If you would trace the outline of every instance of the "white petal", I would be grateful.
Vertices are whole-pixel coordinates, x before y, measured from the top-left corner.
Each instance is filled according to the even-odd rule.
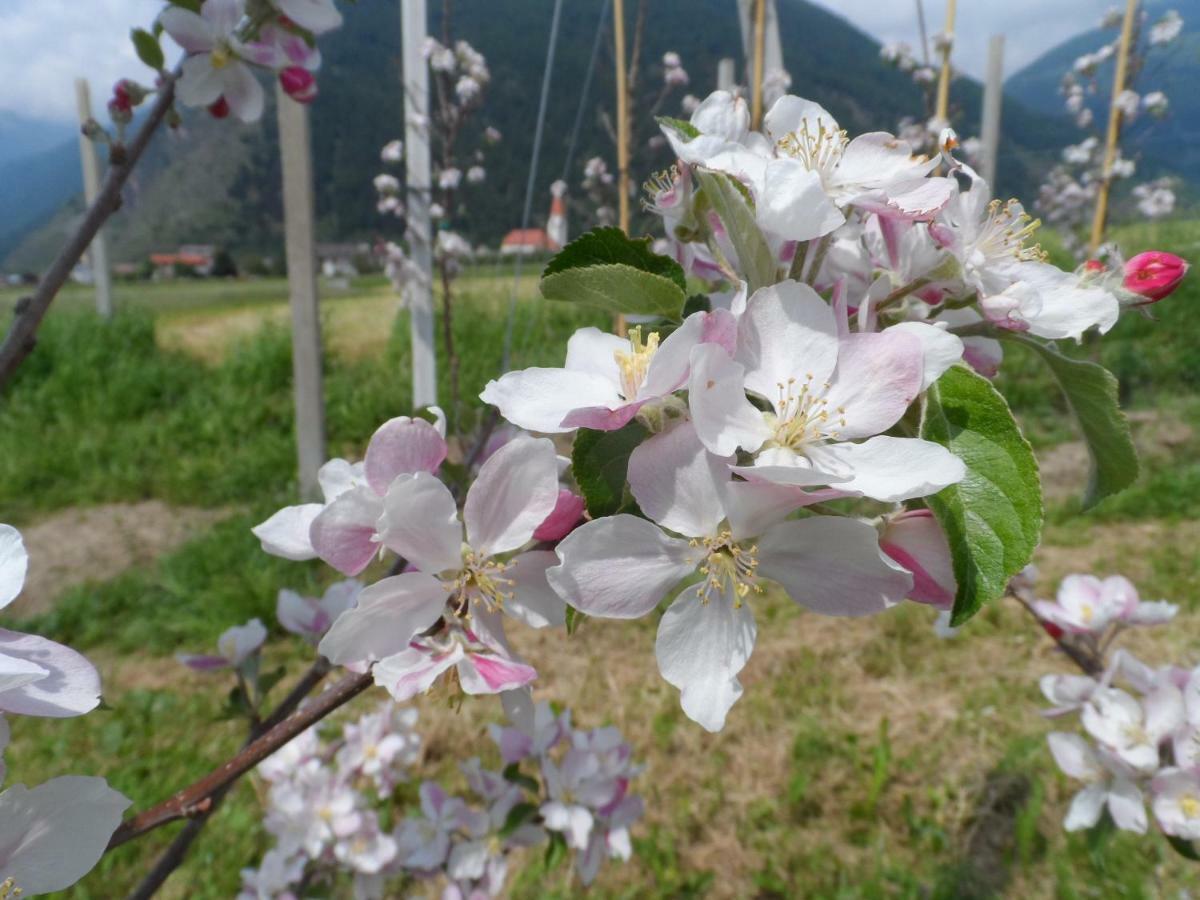
[[[1107,797],[1107,793],[1104,787],[1098,784],[1094,784],[1086,787],[1074,796],[1064,821],[1064,828],[1068,831],[1074,831],[1092,827],[1098,822]]]
[[[851,479],[836,483],[839,489],[864,495],[885,502],[895,502],[934,494],[948,486],[962,481],[966,474],[965,466],[960,459],[941,445],[915,438],[900,438],[881,435],[860,443],[845,442],[816,445],[807,449],[806,453],[816,466],[825,471],[851,471]]]
[[[1059,767],[1064,773],[1074,778],[1085,781],[1092,781],[1103,775],[1103,768],[1093,746],[1080,734],[1061,732],[1052,732],[1047,737],[1052,756]]]
[[[373,667],[372,672],[376,684],[386,689],[397,702],[406,702],[416,695],[429,689],[441,674],[461,661],[464,655],[461,643],[455,642],[450,650],[443,655],[433,656],[424,651],[411,648],[383,659]]]
[[[300,561],[317,558],[317,554],[310,539],[311,524],[324,508],[323,504],[304,504],[296,506],[285,507],[252,529],[252,533],[259,539],[264,552],[289,560]]]
[[[0,524],[0,608],[6,607],[19,595],[24,583],[28,566],[28,557],[21,535],[18,530],[8,524]]]
[[[380,537],[384,544],[422,571],[432,574],[461,567],[462,527],[458,520],[457,505],[449,490],[433,475],[422,472],[396,478],[384,499],[384,510],[379,522]]]
[[[222,78],[222,92],[233,114],[244,123],[256,122],[261,118],[265,101],[263,88],[255,77],[249,66],[239,62],[232,62],[220,71]]]
[[[206,20],[196,13],[177,6],[169,6],[160,13],[159,20],[167,34],[181,47],[189,53],[198,53],[210,51],[215,44],[212,28]]]
[[[10,786],[0,796],[0,882],[10,878],[28,896],[62,890],[74,884],[92,869],[98,861],[131,801],[123,795],[111,789],[102,777],[60,776],[30,790],[21,784]]]
[[[483,401],[497,407],[504,418],[521,428],[542,433],[565,433],[575,429],[561,426],[563,421],[574,409],[597,407],[615,408],[623,403],[616,384],[604,377],[591,373],[549,368],[531,368],[507,373],[498,380],[490,381],[480,396]]]
[[[695,312],[665,339],[650,359],[644,380],[637,394],[637,399],[651,399],[664,396],[682,387],[688,378],[690,352],[703,339],[707,312]]]
[[[727,712],[742,694],[742,688],[737,676],[751,655],[756,635],[755,622],[748,604],[735,605],[733,595],[701,598],[698,586],[683,591],[660,620],[655,649],[660,671],[664,679],[681,690],[681,705],[685,713],[708,731],[715,732],[723,729]]]
[[[845,222],[845,217],[825,192],[819,173],[808,169],[800,160],[788,158],[769,160],[765,169],[763,189],[756,198],[756,214],[758,225],[783,240],[806,241],[831,233]]]
[[[23,715],[58,718],[82,715],[98,706],[101,688],[99,673],[86,657],[69,647],[39,636],[0,629],[0,654],[21,659],[46,669],[49,674],[6,692],[0,698],[0,711]]]
[[[801,520],[786,521],[774,526],[762,535],[758,543],[759,575],[778,582],[793,600],[817,612],[838,616],[861,616],[879,612],[901,601],[911,590],[913,576],[880,551],[876,529],[865,523],[846,518],[819,516]]]
[[[685,541],[669,537],[653,523],[639,517],[622,514],[592,521],[576,529],[558,544],[556,550],[561,564],[546,571],[548,582],[568,604],[590,615],[612,618],[638,618],[653,609],[675,585],[694,572],[702,554]]]
[[[565,605],[563,600],[550,586],[546,577],[546,570],[559,562],[557,555],[552,551],[541,551],[535,550],[518,555],[511,563],[512,567],[504,574],[514,582],[511,588],[514,597],[505,600],[503,610],[516,619],[533,628],[564,625],[565,621]]]
[[[177,83],[176,94],[180,102],[187,106],[208,106],[214,102],[222,95],[223,81],[217,70],[212,67],[210,54],[205,53],[184,59],[181,65],[181,77]]]
[[[913,335],[919,339],[922,345],[924,364],[921,391],[925,391],[949,368],[963,357],[964,347],[962,339],[946,330],[926,323],[914,322],[903,322],[885,329],[889,332],[896,331]]]
[[[1107,799],[1109,812],[1118,828],[1144,835],[1147,829],[1147,818],[1144,801],[1141,791],[1133,782],[1123,778],[1116,778],[1109,789]]]
[[[22,657],[5,654],[0,654],[0,709],[3,709],[3,699],[5,694],[47,677],[50,673],[49,669]]]
[[[336,665],[384,658],[405,651],[413,637],[433,624],[442,613],[449,594],[440,581],[424,573],[411,572],[386,578],[364,589],[360,595],[358,605],[339,616],[318,647],[320,653]]]
[[[822,129],[837,131],[838,124],[834,117],[818,103],[792,95],[785,95],[777,100],[766,114],[763,121],[763,127],[773,144],[802,127],[803,123],[807,122],[810,131],[815,132],[819,122]]]
[[[469,545],[479,554],[485,556],[512,551],[528,542],[537,528],[554,510],[558,497],[557,455],[550,439],[522,436],[501,447],[482,466],[466,497],[463,513]]]
[[[750,452],[756,451],[772,433],[763,416],[746,397],[744,367],[731,359],[723,349],[713,344],[703,344],[692,349],[691,374],[688,387],[689,407],[697,434],[707,448],[720,456],[730,456],[740,447]]]
[[[276,6],[292,21],[316,35],[338,28],[342,23],[342,16],[331,0],[275,0]]]
[[[717,457],[707,452],[701,443],[692,424],[686,422],[647,439],[634,449],[629,459],[628,478],[630,489],[642,512],[667,529],[691,537],[714,535],[725,516],[722,500],[722,487],[731,480],[728,465],[731,459]]]
[[[889,329],[882,333],[848,335],[839,342],[837,363],[831,386],[824,396],[830,420],[824,432],[841,440],[879,435],[897,422],[920,392],[923,374],[922,345],[913,335]]]
[[[828,381],[837,361],[838,347],[836,323],[830,306],[808,285],[789,280],[757,291],[749,298],[746,310],[739,322],[736,360],[745,366],[745,387],[775,404],[782,390],[794,379],[802,384],[809,378],[818,386]]]
[[[342,494],[365,482],[365,467],[362,462],[351,464],[346,459],[334,458],[322,465],[318,472],[318,480],[326,503],[331,503]]]
[[[629,339],[603,332],[594,327],[579,328],[568,340],[565,369],[572,372],[596,375],[615,386],[620,385],[620,374],[616,354],[630,351]]]

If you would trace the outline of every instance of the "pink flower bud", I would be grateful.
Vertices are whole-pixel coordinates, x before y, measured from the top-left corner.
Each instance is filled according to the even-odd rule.
[[[1143,298],[1137,305],[1147,305],[1158,301],[1168,296],[1176,289],[1190,267],[1186,261],[1175,255],[1161,251],[1147,251],[1134,256],[1125,264],[1123,285],[1125,289]]]
[[[912,574],[915,583],[907,599],[933,606],[942,610],[950,610],[953,606],[957,588],[953,572],[950,548],[945,533],[929,509],[914,509],[889,516],[880,537],[880,549]]]
[[[535,541],[558,541],[565,537],[579,524],[583,516],[584,506],[584,499],[564,487],[559,493],[555,507],[548,517],[538,526],[533,535]]]
[[[229,115],[230,109],[228,101],[222,96],[208,106],[208,110],[214,119],[224,119]]]
[[[284,91],[294,100],[300,103],[310,103],[317,95],[316,79],[314,75],[306,69],[299,66],[291,66],[282,70],[279,74],[280,83]]]

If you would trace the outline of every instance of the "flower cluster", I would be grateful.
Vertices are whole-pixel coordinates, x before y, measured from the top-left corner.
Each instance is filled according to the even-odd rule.
[[[335,884],[339,876],[351,878],[356,898],[392,896],[396,885],[407,880],[444,879],[444,897],[491,897],[503,891],[510,852],[552,842],[574,852],[576,868],[584,884],[592,882],[605,858],[630,858],[629,826],[642,815],[642,801],[628,792],[637,772],[630,748],[613,727],[586,731],[573,728],[569,711],[557,713],[546,703],[533,704],[527,691],[504,696],[511,724],[490,728],[504,764],[503,772],[486,769],[476,757],[460,765],[473,798],[453,796],[436,783],[427,781],[419,787],[419,811],[385,828],[395,790],[421,758],[416,711],[386,703],[378,710],[345,725],[339,739],[324,742],[313,728],[260,764],[258,772],[267,783],[265,825],[277,842],[257,867],[242,870],[244,900],[285,897],[299,884]]]
[[[31,789],[16,783],[0,792],[0,897],[31,895],[63,890],[81,879],[98,861],[131,801],[108,786],[102,777],[58,776]],[[4,716],[71,717],[87,713],[99,705],[100,678],[92,664],[77,651],[39,636],[0,629],[0,782],[7,773],[2,754],[9,744],[10,726]],[[20,533],[14,527],[0,523],[0,608],[7,607],[22,591],[28,566],[28,556]]]
[[[1047,630],[1074,659],[1089,662],[1085,674],[1050,674],[1041,678],[1040,689],[1053,706],[1044,715],[1057,718],[1077,712],[1085,734],[1055,730],[1048,737],[1050,749],[1061,771],[1086,785],[1074,796],[1063,824],[1069,832],[1097,825],[1106,808],[1117,828],[1140,833],[1147,831],[1146,793],[1159,828],[1167,835],[1188,841],[1200,839],[1200,670],[1171,665],[1151,667],[1121,648],[1104,658],[1115,637],[1126,628],[1170,623],[1178,609],[1171,603],[1141,601],[1134,585],[1120,575],[1102,579],[1087,575],[1072,575],[1062,581],[1055,602],[1037,600],[1031,605]]]
[[[1108,111],[1099,100],[1104,96],[1097,77],[1101,66],[1116,57],[1120,36],[1114,36],[1096,50],[1079,56],[1063,77],[1060,88],[1067,111],[1087,137],[1063,149],[1060,163],[1049,170],[1039,191],[1038,208],[1059,231],[1067,248],[1082,258],[1086,249],[1085,236],[1100,184],[1117,179],[1132,179],[1137,168],[1134,160],[1121,156],[1120,149],[1112,163],[1107,165],[1100,130],[1108,125]],[[1171,9],[1145,31],[1144,38],[1131,47],[1126,88],[1108,100],[1126,125],[1141,120],[1140,132],[1150,127],[1150,120],[1163,119],[1169,112],[1169,99],[1161,89],[1142,93],[1134,89],[1151,50],[1174,42],[1182,30],[1183,21],[1177,12]],[[1139,213],[1146,218],[1158,218],[1172,214],[1175,206],[1174,180],[1165,177],[1132,187],[1131,196]],[[1101,22],[1102,29],[1120,30],[1123,18],[1119,12],[1109,12]]]

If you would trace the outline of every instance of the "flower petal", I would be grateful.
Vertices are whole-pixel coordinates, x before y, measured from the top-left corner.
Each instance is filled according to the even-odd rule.
[[[819,173],[810,169],[798,159],[782,158],[768,161],[765,168],[763,189],[756,198],[756,215],[759,226],[784,240],[807,241],[830,233],[846,222],[845,217],[826,193]]]
[[[14,714],[57,718],[81,715],[95,708],[99,703],[101,688],[99,673],[87,658],[73,649],[40,636],[0,629],[0,654],[19,658],[48,670],[45,676],[4,693],[0,698],[0,711]]]
[[[899,602],[912,590],[912,576],[880,550],[876,530],[865,523],[846,518],[819,516],[806,519],[781,522],[764,533],[758,542],[759,576],[778,582],[793,600],[819,613],[837,616],[861,616],[880,612]]]
[[[341,614],[319,644],[318,651],[333,663],[342,664],[382,659],[404,651],[415,636],[433,624],[443,612],[448,595],[446,587],[432,576],[417,571],[386,578],[364,589],[360,595],[358,605]]]
[[[1063,823],[1066,831],[1075,831],[1093,827],[1099,820],[1107,797],[1107,793],[1103,785],[1092,783],[1076,794],[1072,801]]]
[[[313,519],[309,534],[315,554],[342,573],[348,575],[356,575],[366,568],[379,550],[377,528],[384,506],[376,494],[365,484],[344,493],[327,506]]]
[[[731,456],[739,447],[751,452],[755,452],[772,433],[763,415],[745,396],[745,369],[716,344],[703,344],[692,349],[691,374],[688,387],[689,408],[697,434],[706,448],[720,456]]]
[[[398,476],[388,490],[383,502],[383,513],[379,520],[380,538],[387,547],[406,559],[418,569],[431,574],[460,567],[462,563],[462,530],[454,497],[441,481],[429,473],[420,472],[407,476]]]
[[[839,440],[867,437],[884,432],[899,420],[920,392],[924,373],[922,342],[911,334],[890,329],[881,333],[848,335],[839,343],[836,369],[825,397],[827,409],[836,411],[840,420],[830,428],[833,435]]]
[[[20,532],[15,528],[6,524],[0,524],[0,608],[6,607],[19,595],[24,583],[28,566],[28,557]]]
[[[924,392],[950,367],[963,358],[964,348],[962,339],[946,330],[929,324],[918,322],[903,322],[887,328],[885,333],[899,332],[909,334],[917,338],[921,343],[923,354],[923,372],[920,391]]]
[[[504,574],[513,581],[511,598],[505,600],[503,610],[514,618],[533,628],[565,625],[565,605],[563,600],[550,586],[546,577],[546,570],[558,564],[558,557],[553,551],[535,550],[522,553],[512,560],[510,569]]]
[[[159,21],[169,36],[188,53],[202,53],[212,50],[215,44],[212,28],[206,20],[197,13],[172,5],[163,10],[159,16]]]
[[[839,345],[834,315],[828,304],[808,285],[789,280],[756,291],[749,300],[739,323],[736,360],[745,367],[745,387],[771,402],[778,403],[781,391],[791,382],[798,380],[802,383],[809,378],[818,385],[828,381],[838,359]]]
[[[484,463],[467,494],[463,511],[468,543],[476,553],[485,556],[512,551],[529,542],[535,530],[553,511],[558,499],[557,455],[550,439],[523,436],[513,440],[497,451]]]
[[[884,502],[896,502],[934,494],[949,485],[959,483],[966,475],[965,465],[959,458],[940,445],[919,438],[902,438],[880,435],[861,443],[844,442],[815,445],[806,449],[807,456],[822,471],[850,471],[850,480],[838,482],[837,487],[848,492],[856,492]]]
[[[289,560],[300,561],[318,558],[318,553],[313,547],[310,535],[312,523],[325,507],[321,504],[305,504],[283,508],[250,530],[259,539],[264,552]],[[0,561],[0,573],[4,564]]]
[[[472,695],[493,694],[520,688],[532,682],[537,676],[536,670],[522,662],[507,658],[499,654],[487,653],[467,652],[458,665],[459,678],[464,692]]]
[[[229,105],[230,109],[239,120],[245,123],[256,122],[261,118],[265,101],[263,88],[247,65],[240,62],[232,62],[220,71],[222,83],[222,93]]]
[[[721,458],[708,453],[700,441],[692,424],[685,422],[645,440],[632,451],[628,465],[628,482],[633,495],[643,513],[665,528],[692,538],[715,534],[719,525],[726,516],[722,500],[722,487],[731,480],[728,465],[732,458]]]
[[[369,443],[364,462],[364,471],[367,482],[377,495],[383,496],[396,476],[420,471],[434,473],[446,457],[447,447],[445,440],[433,425],[424,420],[404,416],[391,419],[376,430]]]
[[[593,407],[614,409],[624,404],[615,382],[594,373],[550,368],[530,368],[505,374],[498,380],[490,381],[480,396],[483,401],[497,407],[504,418],[518,427],[541,433],[564,433],[574,428],[562,425],[564,419],[575,409]]]
[[[373,666],[372,673],[376,684],[386,689],[397,702],[405,702],[418,694],[428,690],[442,673],[462,660],[464,654],[461,644],[455,642],[448,652],[436,656],[418,648],[409,648],[381,660]]]
[[[659,668],[664,679],[681,690],[681,705],[686,715],[710,732],[720,731],[724,726],[727,712],[742,694],[742,688],[737,676],[751,655],[756,636],[755,622],[748,604],[737,604],[732,593],[721,596],[703,597],[698,586],[683,591],[664,614],[659,624],[655,647]]]

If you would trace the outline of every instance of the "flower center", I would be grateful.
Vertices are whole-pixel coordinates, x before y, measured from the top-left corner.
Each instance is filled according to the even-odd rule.
[[[1124,735],[1131,745],[1148,745],[1152,743],[1149,735],[1141,724],[1126,724],[1123,729]]]
[[[733,595],[735,608],[740,608],[743,600],[750,592],[761,593],[762,589],[758,582],[756,571],[758,566],[757,545],[743,546],[734,541],[730,530],[724,529],[715,537],[691,540],[690,545],[696,547],[704,546],[708,554],[698,571],[706,577],[700,592],[702,602],[706,603],[714,596]]]
[[[481,600],[490,611],[502,609],[504,601],[513,598],[512,588],[516,582],[504,574],[512,567],[513,563],[502,563],[477,554],[468,547],[464,546],[463,555],[463,566],[458,577],[452,584],[452,590],[465,596],[473,596]]]
[[[819,389],[814,386],[814,377],[810,372],[802,383],[790,377],[786,383],[778,383],[778,397],[775,407],[775,432],[770,444],[795,450],[807,443],[826,437],[836,439],[840,436],[838,430],[830,430],[831,425],[846,427],[844,406],[830,409],[828,401],[824,394],[832,385],[827,381]]]
[[[635,398],[645,379],[651,361],[659,345],[659,337],[657,333],[651,333],[643,342],[641,328],[637,326],[629,330],[630,351],[615,351],[614,356],[619,372],[623,399],[630,400]]]
[[[0,900],[15,900],[23,894],[23,890],[17,886],[13,877],[9,877],[0,883]]]
[[[230,47],[224,43],[218,43],[210,52],[210,64],[213,69],[220,70],[232,62],[234,55]]]
[[[1049,255],[1039,245],[1025,246],[1041,226],[1041,222],[1027,214],[1019,202],[1013,199],[1003,203],[999,200],[992,200],[988,206],[988,218],[979,236],[978,247],[986,258],[1011,256],[1020,261],[1027,262],[1031,261],[1044,262]]]
[[[801,121],[800,127],[780,140],[777,145],[780,152],[801,161],[806,168],[819,174],[823,183],[827,184],[841,159],[848,140],[846,131],[825,125],[819,117],[813,127],[806,118]]]
[[[1200,818],[1200,798],[1192,794],[1186,794],[1179,799],[1179,807],[1184,816],[1189,820]]]
[[[1084,603],[1081,607],[1080,612],[1080,616],[1084,624],[1088,624],[1090,625],[1094,618],[1094,609],[1092,605],[1088,603]]]

